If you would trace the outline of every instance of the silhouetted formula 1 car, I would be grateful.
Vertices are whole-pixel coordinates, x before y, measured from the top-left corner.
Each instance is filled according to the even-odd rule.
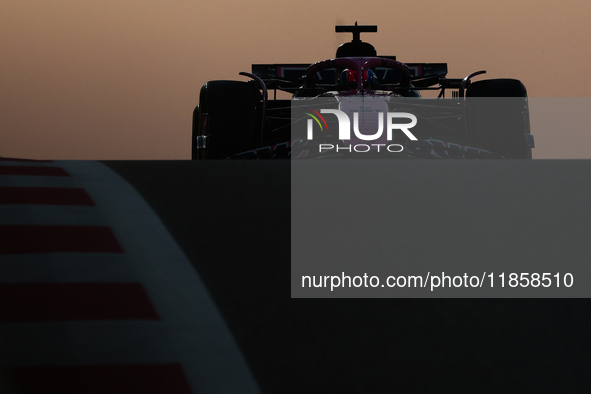
[[[393,158],[493,158],[530,159],[534,141],[530,132],[527,94],[524,85],[517,79],[471,80],[486,71],[474,72],[462,79],[447,78],[447,63],[401,63],[393,56],[377,56],[374,46],[360,40],[360,32],[377,32],[377,26],[350,26],[336,26],[336,32],[352,32],[353,40],[338,47],[335,58],[311,64],[253,64],[251,73],[241,72],[249,81],[211,81],[204,84],[200,92],[200,100],[193,113],[192,159],[277,159],[281,158],[346,156],[355,153],[381,154]],[[354,137],[349,129],[343,135],[342,124],[336,124],[336,113],[348,113]],[[360,117],[369,119],[373,132],[367,133],[368,127],[357,125]],[[289,99],[277,99],[277,90],[291,94]],[[395,117],[406,117],[407,123],[391,125]],[[311,127],[319,127],[324,134],[317,132],[313,138]],[[425,91],[437,91],[429,98],[423,97]],[[369,140],[379,134],[382,139]],[[446,92],[451,92],[451,97],[446,97]]]

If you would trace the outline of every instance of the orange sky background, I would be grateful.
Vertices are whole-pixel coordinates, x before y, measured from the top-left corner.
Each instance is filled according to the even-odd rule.
[[[506,77],[521,79],[528,89],[533,133],[536,139],[535,158],[591,158],[591,104],[590,1],[525,0],[469,1],[465,0],[359,1],[262,0],[241,2],[225,0],[206,2],[189,1],[119,0],[86,1],[70,0],[3,0],[0,7],[0,156],[48,159],[190,159],[191,116],[202,84],[213,79],[241,79],[239,71],[249,71],[252,63],[313,62],[333,57],[337,46],[350,39],[350,34],[334,34],[334,24],[378,24],[378,33],[362,33],[362,40],[373,43],[380,55],[396,55],[401,62],[448,62],[449,77],[463,77],[471,72],[486,68],[487,78]]]

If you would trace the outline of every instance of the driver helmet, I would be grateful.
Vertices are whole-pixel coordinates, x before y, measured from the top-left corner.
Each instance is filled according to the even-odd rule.
[[[357,83],[357,71],[346,68],[341,73],[340,82],[342,86],[346,87],[355,88]],[[378,81],[375,73],[370,69],[363,71],[363,78],[364,86],[371,86],[375,85]]]
[[[357,71],[346,68],[341,73],[340,80],[340,84],[345,87],[348,87],[355,88],[357,83]]]
[[[369,69],[368,70],[364,70],[364,84],[368,85],[372,85],[378,82],[377,79],[377,77],[373,70]]]

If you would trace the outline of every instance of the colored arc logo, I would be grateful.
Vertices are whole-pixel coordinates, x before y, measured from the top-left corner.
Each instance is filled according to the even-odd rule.
[[[305,108],[308,110],[314,113],[306,112],[304,113],[312,117],[320,127],[322,132],[324,129],[322,123],[325,126],[328,133],[328,128],[327,124],[325,120],[321,114],[315,110],[310,108]],[[321,124],[320,119],[322,122]]]

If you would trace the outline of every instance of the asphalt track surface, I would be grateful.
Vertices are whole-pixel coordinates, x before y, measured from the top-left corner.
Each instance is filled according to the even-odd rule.
[[[105,162],[136,188],[158,214],[202,277],[231,330],[263,393],[305,393],[348,392],[371,393],[394,392],[585,392],[590,379],[588,369],[591,359],[588,336],[591,325],[591,301],[584,299],[290,299],[290,162]],[[571,162],[569,167],[557,162],[556,170],[550,175],[547,186],[564,171],[591,169],[589,162]],[[588,185],[581,184],[581,190],[587,190]]]
[[[134,187],[158,216],[199,275],[229,330],[261,392],[266,393],[313,393],[354,392],[359,393],[410,392],[587,392],[590,380],[588,369],[591,361],[588,333],[591,328],[591,302],[586,299],[290,299],[290,162],[247,162],[121,161],[104,163]],[[591,163],[577,161],[575,167],[558,166],[552,177],[560,177],[562,171],[591,169]],[[587,190],[587,184],[581,184],[581,190]],[[253,391],[247,388],[235,392]]]

